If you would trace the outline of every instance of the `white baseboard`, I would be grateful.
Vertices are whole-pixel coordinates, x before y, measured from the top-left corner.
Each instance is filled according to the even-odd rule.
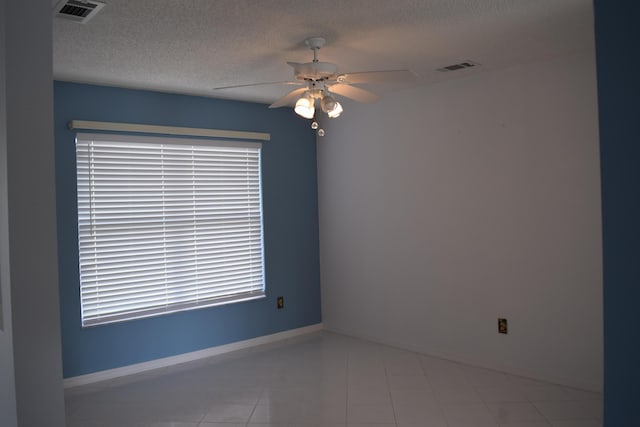
[[[323,330],[323,323],[318,323],[313,325],[281,332],[273,334],[227,344],[196,351],[121,367],[68,378],[63,379],[64,388],[68,388],[90,384],[129,375],[141,373],[147,371],[189,362],[222,354],[288,339],[318,331]]]

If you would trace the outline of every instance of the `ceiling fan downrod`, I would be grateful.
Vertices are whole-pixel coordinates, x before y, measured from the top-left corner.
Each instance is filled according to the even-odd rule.
[[[323,37],[316,36],[314,37],[310,37],[306,39],[305,39],[304,43],[313,51],[313,62],[316,63],[318,62],[317,53],[317,51],[325,45],[326,41]]]

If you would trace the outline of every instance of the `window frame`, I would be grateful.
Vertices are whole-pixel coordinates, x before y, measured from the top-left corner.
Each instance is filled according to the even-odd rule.
[[[78,235],[78,258],[81,321],[82,327],[86,327],[168,314],[183,311],[210,307],[266,298],[266,279],[264,257],[264,231],[262,183],[262,143],[245,140],[235,140],[204,138],[196,138],[161,136],[143,136],[127,134],[93,133],[77,133],[75,140],[76,175]],[[222,296],[206,298],[201,301],[168,304],[151,308],[131,310],[117,314],[95,315],[85,316],[85,306],[86,300],[83,292],[86,286],[86,282],[83,278],[81,207],[82,203],[80,185],[80,175],[85,172],[80,170],[79,152],[78,143],[84,144],[85,140],[103,144],[112,142],[118,145],[133,145],[142,144],[147,147],[158,146],[174,147],[178,151],[193,147],[199,148],[228,150],[236,148],[240,151],[246,149],[252,150],[257,158],[257,177],[255,177],[257,185],[257,200],[259,204],[259,217],[256,224],[254,211],[253,220],[248,220],[248,227],[259,225],[259,263],[261,282],[261,289],[243,292],[231,292]],[[255,232],[251,236],[255,245]]]

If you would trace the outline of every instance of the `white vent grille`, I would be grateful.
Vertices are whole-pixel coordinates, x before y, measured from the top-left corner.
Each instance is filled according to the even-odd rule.
[[[437,71],[444,72],[456,71],[458,70],[476,67],[480,65],[479,63],[471,61],[466,61],[455,64],[453,64],[440,68],[438,68]]]
[[[54,15],[61,18],[73,20],[75,22],[84,24],[96,15],[105,5],[104,3],[93,1],[71,0],[62,0],[54,7]]]

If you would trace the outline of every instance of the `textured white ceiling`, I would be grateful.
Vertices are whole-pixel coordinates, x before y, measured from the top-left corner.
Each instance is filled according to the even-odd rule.
[[[237,0],[106,0],[107,6],[85,25],[58,18],[54,19],[54,77],[60,80],[111,85],[261,102],[273,102],[292,87],[262,87],[217,91],[212,88],[230,85],[291,80],[294,74],[285,61],[306,62],[311,61],[312,53],[302,43],[306,37],[318,35],[327,38],[327,44],[319,53],[320,60],[337,63],[339,72],[410,69],[419,76],[415,84],[428,84],[441,80],[593,49],[593,21],[591,0]],[[483,65],[479,68],[446,73],[436,72],[437,68],[470,59]],[[378,85],[367,88],[381,94],[400,86]]]

